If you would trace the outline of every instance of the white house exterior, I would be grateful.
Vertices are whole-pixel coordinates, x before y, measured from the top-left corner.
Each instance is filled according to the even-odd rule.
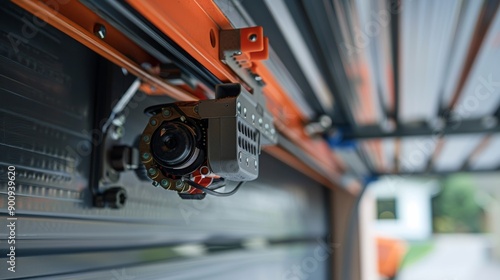
[[[428,180],[423,181],[406,179],[397,178],[384,178],[369,185],[368,193],[378,201],[382,200],[395,202],[395,218],[391,219],[381,219],[375,216],[373,228],[378,236],[392,237],[409,240],[424,240],[430,238],[432,234],[432,212],[431,199],[438,191],[439,187],[436,181]],[[375,215],[381,214],[375,209]]]

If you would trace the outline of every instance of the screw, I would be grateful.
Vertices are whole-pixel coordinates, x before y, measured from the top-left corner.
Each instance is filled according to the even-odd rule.
[[[180,180],[176,181],[176,189],[180,190],[180,188],[181,190],[184,184],[184,182]]]
[[[166,179],[162,179],[160,183],[162,187],[166,188],[167,187],[169,186],[170,182]]]
[[[153,118],[150,122],[150,123],[152,126],[156,126],[157,125],[157,121],[154,119]]]
[[[152,184],[154,187],[158,187],[159,183],[157,181],[153,181]]]
[[[259,75],[255,74],[254,76],[254,80],[258,82],[261,82],[262,81],[262,77]]]
[[[118,209],[123,207],[124,206],[127,199],[127,194],[125,189],[121,187],[113,187],[111,188],[106,190],[102,195],[102,199],[105,204],[106,205],[111,208]]]
[[[170,110],[166,109],[163,111],[163,115],[167,117],[169,117],[171,114]]]
[[[238,56],[242,54],[242,52],[241,51],[237,51],[233,53],[235,54],[234,55]]]
[[[149,142],[150,140],[150,139],[149,135],[144,135],[143,138],[144,143],[145,142]]]
[[[252,42],[256,42],[257,40],[257,35],[256,34],[252,34],[249,36],[249,40]]]
[[[149,168],[148,173],[152,176],[154,176],[157,172],[158,171],[154,168]]]
[[[95,24],[93,30],[95,35],[99,37],[100,39],[104,39],[106,36],[106,27],[104,25],[100,24]]]
[[[122,126],[124,125],[126,120],[126,116],[123,114],[118,115],[120,116],[115,117],[112,121],[112,123],[116,126]]]
[[[150,154],[148,153],[144,153],[142,156],[142,158],[146,160],[150,158]]]
[[[121,126],[115,126],[115,127],[112,132],[112,135],[111,135],[114,140],[121,139],[119,138],[123,137],[124,132],[124,128]]]

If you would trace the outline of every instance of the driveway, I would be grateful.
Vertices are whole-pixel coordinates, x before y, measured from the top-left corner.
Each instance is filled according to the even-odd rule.
[[[488,237],[481,235],[467,235],[458,234],[454,235],[437,235],[434,240],[435,243],[433,251],[421,260],[401,271],[398,280],[500,280],[500,264],[496,264],[491,262],[488,256]]]

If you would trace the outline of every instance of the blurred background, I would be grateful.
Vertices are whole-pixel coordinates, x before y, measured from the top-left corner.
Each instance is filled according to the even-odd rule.
[[[376,239],[376,248],[370,247],[377,252],[379,273],[389,279],[475,279],[496,279],[500,274],[500,221],[499,212],[500,206],[498,186],[500,176],[496,174],[479,175],[459,173],[440,178],[427,178],[423,176],[410,178],[388,177],[370,185],[362,203],[363,214],[368,216],[365,230],[370,231],[367,238]],[[368,248],[364,254],[374,255]],[[376,276],[368,279],[382,279]]]

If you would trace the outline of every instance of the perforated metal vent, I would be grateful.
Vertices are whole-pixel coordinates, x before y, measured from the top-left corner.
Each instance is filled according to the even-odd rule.
[[[242,149],[253,155],[257,155],[258,153],[258,131],[241,121],[238,121],[238,146]]]

